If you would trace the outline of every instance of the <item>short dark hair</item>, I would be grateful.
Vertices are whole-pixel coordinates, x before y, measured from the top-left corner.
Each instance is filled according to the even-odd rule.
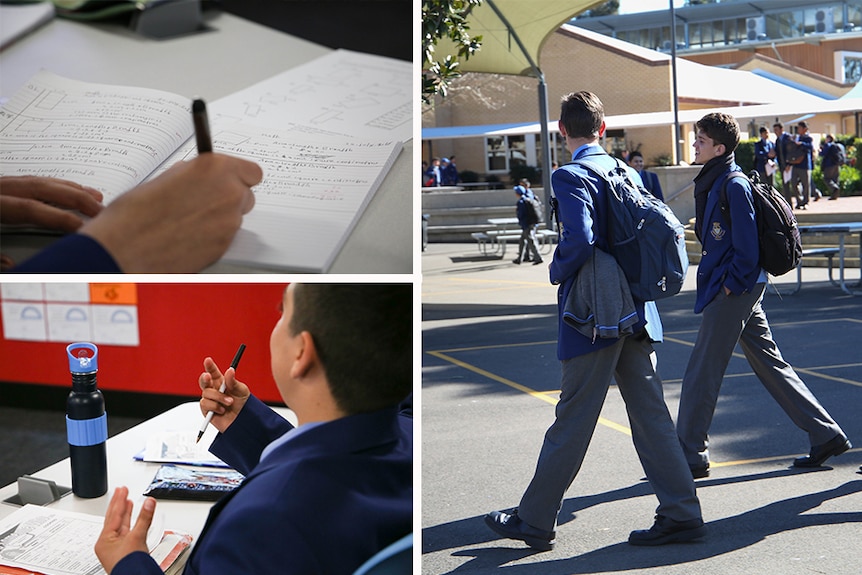
[[[759,130],[759,134],[768,133],[768,129],[766,127],[762,126],[761,126]]]
[[[778,127],[783,129],[783,123],[779,122],[777,122],[773,124],[773,128],[774,128]]]
[[[585,91],[575,92],[562,97],[561,106],[560,122],[564,126],[568,136],[578,138],[588,138],[597,136],[604,118],[604,110],[602,102],[595,94]]]
[[[696,124],[697,130],[702,131],[717,144],[724,144],[726,149],[726,154],[733,152],[739,144],[740,138],[740,128],[738,122],[732,115],[724,113],[710,113],[699,120]]]
[[[396,405],[407,397],[412,390],[413,322],[413,297],[411,284],[334,284],[300,283],[293,286],[293,312],[288,328],[292,336],[307,330],[313,339],[333,396],[339,408],[348,414],[369,412]]]
[[[801,121],[796,125],[800,128],[808,128],[808,126],[807,122],[803,121]]]
[[[629,161],[636,157],[640,157],[643,158],[643,154],[639,151],[637,150],[633,150],[635,151],[630,152],[628,158]]]

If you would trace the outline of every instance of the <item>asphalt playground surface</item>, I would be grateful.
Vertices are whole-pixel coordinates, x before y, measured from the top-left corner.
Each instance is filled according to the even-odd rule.
[[[556,288],[548,284],[548,253],[544,265],[513,265],[511,249],[504,259],[482,256],[473,244],[429,244],[422,256],[423,345],[422,418],[422,573],[541,575],[612,573],[708,575],[862,574],[862,343],[862,295],[853,297],[828,283],[825,268],[805,268],[803,289],[795,295],[785,295],[795,284],[795,271],[776,280],[782,295],[766,294],[764,304],[775,338],[783,354],[853,442],[854,448],[815,471],[792,469],[792,459],[809,452],[807,435],[793,424],[757,380],[738,348],[727,370],[710,434],[711,476],[696,483],[709,535],[701,542],[640,548],[626,544],[630,530],[650,528],[657,504],[632,445],[624,403],[612,384],[582,469],[565,495],[552,552],[537,552],[518,541],[498,538],[482,521],[487,512],[515,507],[532,475],[545,430],[553,421],[561,371],[556,356]],[[681,380],[701,319],[693,313],[694,285],[689,280],[683,293],[659,303],[666,340],[657,346],[658,365],[671,415],[675,420]],[[846,275],[855,282],[860,270],[852,267]]]

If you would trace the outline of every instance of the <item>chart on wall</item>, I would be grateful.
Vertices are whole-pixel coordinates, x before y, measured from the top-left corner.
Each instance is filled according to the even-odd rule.
[[[139,346],[139,329],[136,284],[124,283],[2,283],[0,287],[0,303],[2,307],[2,321],[3,335],[6,340],[57,342],[87,341],[98,344],[129,346]]]

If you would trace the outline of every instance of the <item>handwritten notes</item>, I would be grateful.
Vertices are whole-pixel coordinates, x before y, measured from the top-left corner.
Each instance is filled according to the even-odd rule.
[[[224,259],[282,270],[309,272],[326,272],[412,133],[412,67],[409,62],[339,50],[210,104],[214,150],[258,162],[264,171],[264,180],[254,188],[256,203]],[[0,175],[34,175],[67,179],[101,190],[106,204],[141,182],[157,177],[175,163],[195,157],[189,98],[155,90],[78,82],[43,71],[37,75],[0,110]]]
[[[76,81],[43,71],[35,76],[0,109],[0,175],[33,175],[67,179],[96,188],[105,194],[107,203],[140,182],[167,158],[175,149],[193,135],[189,117],[190,101],[186,98],[156,90],[94,84]]]

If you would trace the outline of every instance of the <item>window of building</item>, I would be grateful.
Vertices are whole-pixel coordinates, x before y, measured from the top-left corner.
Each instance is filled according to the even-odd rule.
[[[511,135],[509,136],[497,136],[485,138],[486,146],[486,171],[489,173],[506,173],[510,171],[513,166],[526,165],[528,160],[525,136]]]

